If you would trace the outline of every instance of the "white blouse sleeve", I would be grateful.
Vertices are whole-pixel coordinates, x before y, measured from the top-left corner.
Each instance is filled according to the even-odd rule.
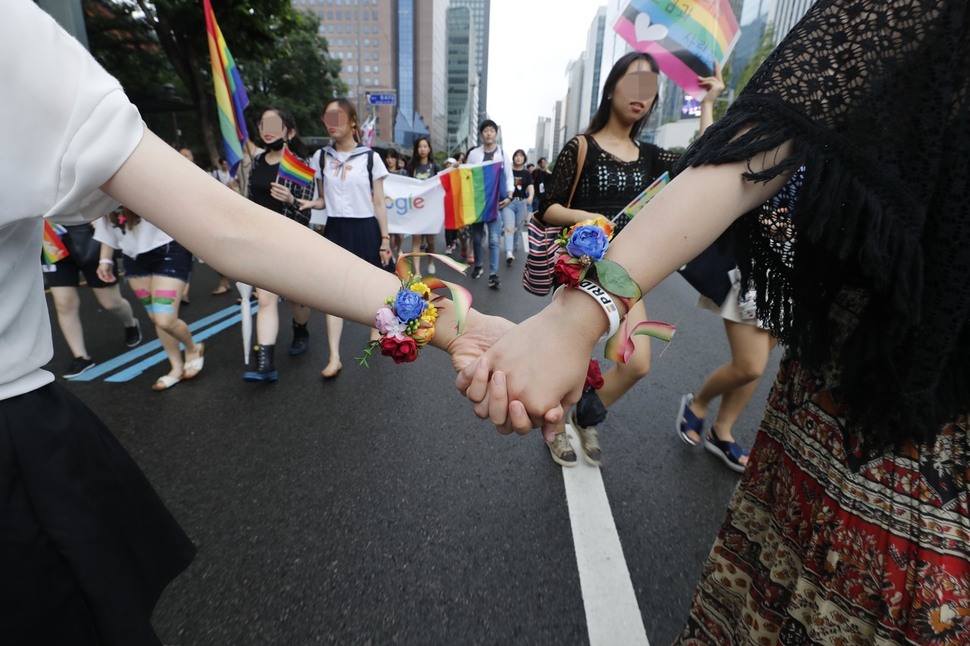
[[[0,82],[5,100],[0,101],[0,122],[7,125],[7,140],[0,158],[0,177],[19,179],[21,190],[0,192],[0,222],[40,214],[47,216],[79,214],[85,219],[94,219],[110,209],[113,201],[98,189],[117,171],[141,140],[144,129],[139,113],[126,97],[119,83],[102,68],[81,45],[30,0],[5,0],[4,18],[0,23],[0,60],[7,61],[0,73]]]

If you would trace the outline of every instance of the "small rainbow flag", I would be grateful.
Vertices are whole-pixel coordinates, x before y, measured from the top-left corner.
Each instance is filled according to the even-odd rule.
[[[440,174],[439,177],[445,190],[445,227],[449,229],[458,229],[470,224],[494,221],[498,216],[498,205],[504,178],[502,162],[494,161],[465,166]]]
[[[631,219],[640,212],[653,197],[664,187],[669,183],[669,172],[665,171],[624,208],[618,214],[613,217],[611,221],[615,223],[618,218],[625,216]]]
[[[46,264],[52,264],[57,262],[68,256],[69,252],[58,234],[48,220],[44,220],[44,226],[42,252],[44,260]]]
[[[315,170],[290,151],[288,147],[284,147],[283,154],[279,167],[277,179],[286,179],[309,189],[312,185],[315,174]]]
[[[701,98],[707,91],[697,83],[697,76],[712,76],[715,60],[722,66],[740,37],[740,28],[728,0],[631,0],[615,24],[613,29],[637,51],[648,53],[657,61],[661,71],[686,92],[696,98]]]
[[[234,177],[243,156],[242,145],[249,137],[244,117],[244,111],[249,102],[240,74],[217,23],[209,0],[203,0],[214,91],[220,127],[226,159],[230,167],[231,173]]]

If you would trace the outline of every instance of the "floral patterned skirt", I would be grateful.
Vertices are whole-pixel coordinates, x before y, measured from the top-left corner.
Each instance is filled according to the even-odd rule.
[[[859,436],[843,432],[844,409],[837,395],[819,378],[786,358],[774,386],[748,468],[732,500],[697,589],[688,622],[676,644],[774,644],[970,644],[970,511],[968,507],[968,474],[970,451],[966,416],[945,428],[932,445],[915,445],[871,459],[863,454]]]

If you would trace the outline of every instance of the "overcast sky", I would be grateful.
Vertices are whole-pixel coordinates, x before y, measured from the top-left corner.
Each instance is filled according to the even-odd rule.
[[[598,7],[606,4],[601,0],[491,0],[488,93],[488,113],[502,127],[503,147],[512,150],[520,148],[527,150],[535,145],[535,129],[539,115],[552,118],[555,101],[564,98],[567,91],[565,73],[568,62],[577,58],[585,50],[587,34]],[[741,20],[742,24],[748,19],[746,14]]]

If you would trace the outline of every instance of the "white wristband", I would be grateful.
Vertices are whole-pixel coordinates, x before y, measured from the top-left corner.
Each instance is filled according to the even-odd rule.
[[[576,288],[592,297],[603,309],[609,320],[609,329],[600,340],[612,337],[619,330],[620,324],[620,318],[617,307],[611,296],[599,284],[587,279],[583,279]]]
[[[114,265],[115,263],[113,259],[105,258],[99,260],[99,264],[101,264]]]

